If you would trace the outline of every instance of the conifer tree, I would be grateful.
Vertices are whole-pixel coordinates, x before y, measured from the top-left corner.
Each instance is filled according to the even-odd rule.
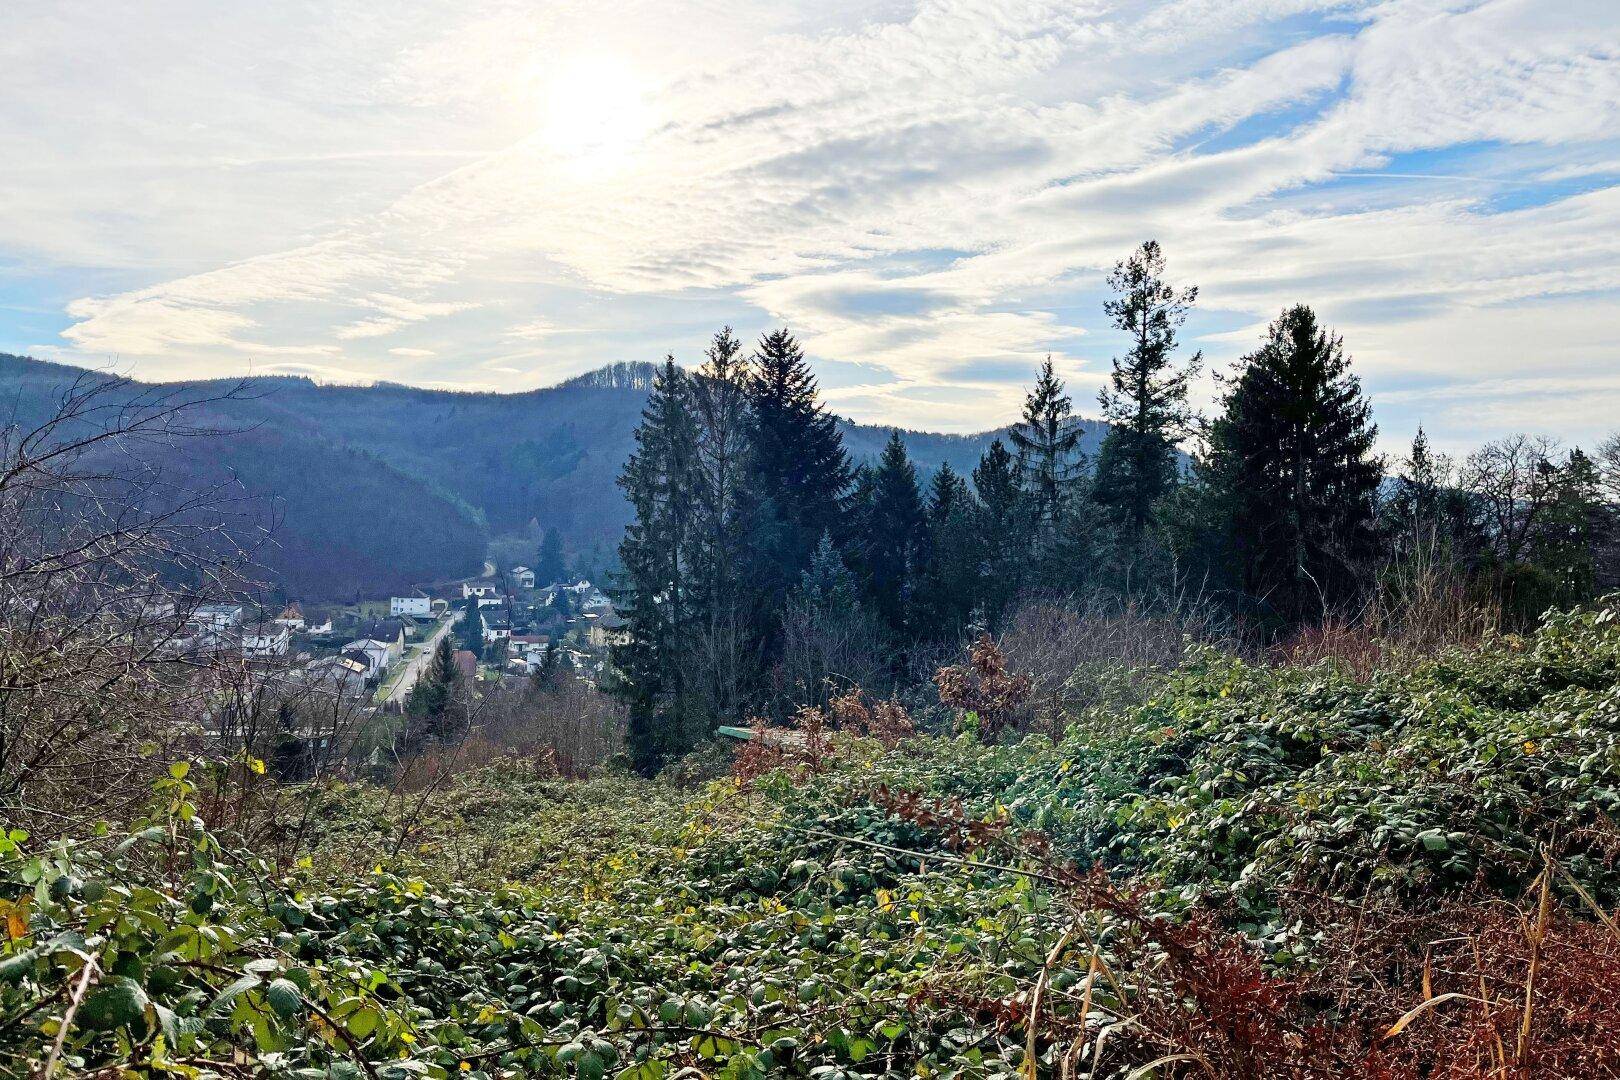
[[[462,602],[463,613],[455,628],[462,649],[481,655],[483,650],[483,631],[477,596],[469,596]]]
[[[977,525],[982,561],[980,572],[982,586],[979,603],[993,622],[1025,585],[1032,542],[1032,517],[1029,504],[1020,485],[1016,460],[999,439],[994,439],[973,471],[973,486],[978,498]]]
[[[1557,468],[1552,500],[1538,527],[1532,556],[1539,569],[1548,576],[1549,593],[1545,606],[1566,606],[1586,600],[1592,596],[1597,577],[1599,551],[1607,539],[1609,531],[1609,512],[1600,495],[1601,479],[1596,463],[1577,447],[1570,452],[1564,464]]]
[[[693,406],[698,426],[697,465],[700,521],[697,560],[702,593],[698,600],[702,620],[701,635],[694,643],[693,657],[712,714],[739,719],[748,696],[757,652],[750,628],[750,598],[744,575],[749,536],[755,517],[749,484],[749,374],[741,343],[727,326],[715,335],[693,382]]]
[[[1172,359],[1177,333],[1197,297],[1197,286],[1177,290],[1164,280],[1165,260],[1157,242],[1150,240],[1114,267],[1107,282],[1116,295],[1103,306],[1115,326],[1131,338],[1125,356],[1114,358],[1109,386],[1099,394],[1103,415],[1112,425],[1097,456],[1094,498],[1109,509],[1129,555],[1139,557],[1154,510],[1176,480],[1177,469],[1175,443],[1189,434],[1195,417],[1187,402],[1188,380],[1196,374],[1202,359],[1199,353],[1178,369]]]
[[[545,529],[537,554],[535,570],[535,585],[541,588],[563,581],[568,576],[560,531],[555,526]]]
[[[614,648],[613,659],[621,678],[617,688],[629,703],[629,749],[637,768],[649,774],[697,744],[707,731],[689,675],[687,651],[695,623],[694,549],[698,538],[698,434],[689,379],[669,358],[660,370],[635,435],[635,448],[619,480],[635,515],[619,548],[624,577],[616,590],[626,624],[627,640]]]
[[[782,615],[782,680],[789,699],[780,703],[790,709],[802,705],[824,706],[836,688],[854,685],[873,687],[887,646],[879,618],[862,604],[858,581],[828,534],[823,536],[785,605]]]
[[[543,690],[551,690],[556,688],[560,674],[560,653],[557,641],[548,641],[542,653],[541,661],[535,672],[534,681],[537,687]]]
[[[453,645],[448,634],[441,638],[427,666],[407,695],[405,706],[407,721],[401,738],[402,748],[409,752],[416,752],[430,739],[447,739],[457,734],[460,726],[455,711],[458,694],[463,690],[461,673],[455,662]]]
[[[1229,548],[1243,592],[1264,610],[1292,623],[1338,611],[1355,598],[1376,547],[1375,500],[1381,476],[1381,462],[1371,454],[1376,434],[1367,403],[1343,353],[1342,340],[1320,327],[1312,309],[1302,305],[1287,309],[1271,325],[1264,346],[1240,361],[1211,434],[1210,463],[1222,500],[1231,506]]]
[[[1042,366],[1034,388],[1027,394],[1021,421],[1010,428],[1008,434],[1016,455],[1018,482],[1028,506],[1038,551],[1049,549],[1062,529],[1066,515],[1073,509],[1074,496],[1085,478],[1079,445],[1083,429],[1072,413],[1072,403],[1048,356]]]
[[[834,417],[821,406],[815,379],[797,341],[784,329],[763,335],[752,358],[748,377],[749,433],[749,496],[752,506],[750,581],[756,600],[761,638],[769,652],[780,607],[824,534],[832,537],[835,546],[842,546],[846,533],[844,501],[853,476]]]
[[[981,602],[980,589],[984,552],[978,521],[979,509],[965,481],[946,463],[936,472],[930,486],[926,512],[928,540],[915,601],[921,628],[938,639],[955,633],[965,625]]]
[[[1420,426],[1380,513],[1390,556],[1398,562],[1415,560],[1461,568],[1476,563],[1485,545],[1479,511],[1470,495],[1459,488],[1451,459],[1432,450],[1426,432]]]
[[[899,432],[894,430],[872,475],[871,500],[863,517],[861,543],[875,610],[898,632],[909,626],[907,607],[926,536],[926,521],[916,470],[909,458]]]

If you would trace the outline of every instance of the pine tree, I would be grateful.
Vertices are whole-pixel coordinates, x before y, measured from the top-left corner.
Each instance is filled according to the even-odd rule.
[[[1084,480],[1084,468],[1079,445],[1083,429],[1072,413],[1072,404],[1048,357],[1042,366],[1035,386],[1026,397],[1021,420],[1007,432],[1015,450],[1018,482],[1029,507],[1038,551],[1049,550],[1073,507],[1075,494]]]
[[[872,475],[871,500],[863,516],[860,543],[868,573],[874,608],[894,631],[902,631],[909,627],[907,607],[926,536],[926,521],[917,476],[898,431],[894,430]]]
[[[757,630],[765,655],[771,653],[777,622],[786,594],[795,583],[823,535],[831,536],[835,546],[842,546],[847,530],[843,503],[853,476],[834,417],[821,406],[815,380],[796,340],[785,329],[763,335],[751,362],[747,385],[749,400],[749,497],[752,508],[749,582],[754,598]]]
[[[481,656],[483,649],[483,631],[477,596],[469,596],[463,601],[462,616],[456,625],[456,632],[462,648]]]
[[[879,618],[861,602],[859,583],[829,535],[825,533],[781,612],[782,642],[780,669],[787,700],[781,703],[791,708],[803,705],[824,706],[834,691],[854,685],[874,688],[881,673],[887,643]]]
[[[1597,578],[1598,554],[1609,533],[1609,512],[1600,495],[1601,479],[1597,466],[1587,454],[1576,447],[1557,470],[1552,501],[1540,522],[1533,550],[1533,561],[1549,580],[1549,593],[1544,606],[1568,606],[1591,599]]]
[[[1115,326],[1130,336],[1131,345],[1123,357],[1115,357],[1109,385],[1099,396],[1104,416],[1112,425],[1098,454],[1093,497],[1110,510],[1129,554],[1139,557],[1154,508],[1175,482],[1177,471],[1175,444],[1189,434],[1195,417],[1187,402],[1188,382],[1198,371],[1202,354],[1196,354],[1180,369],[1172,363],[1177,333],[1198,295],[1195,285],[1178,291],[1164,280],[1165,260],[1157,242],[1150,240],[1115,266],[1107,281],[1117,295],[1103,305]]]
[[[453,645],[448,634],[441,638],[431,659],[406,697],[405,711],[408,718],[401,736],[402,750],[416,752],[430,739],[444,740],[459,733],[461,717],[456,716],[457,697],[463,689],[461,673],[455,662]]]
[[[551,690],[556,688],[560,673],[560,657],[558,645],[555,641],[548,641],[542,653],[541,661],[535,672],[534,679],[535,685],[541,690]]]
[[[946,463],[937,471],[931,483],[926,512],[927,542],[916,602],[920,627],[939,639],[957,633],[965,626],[981,601],[981,575],[985,559],[978,523],[979,508],[965,481]]]
[[[563,581],[567,575],[567,570],[561,535],[555,526],[546,528],[538,550],[535,569],[535,583],[537,587],[543,588]]]
[[[857,583],[832,541],[830,534],[824,534],[801,577],[798,589],[799,595],[818,613],[827,614],[859,607],[860,599]]]
[[[1028,572],[1033,535],[1030,505],[1019,483],[1017,463],[1000,439],[994,439],[973,471],[973,484],[979,503],[976,528],[982,559],[979,604],[993,623],[1012,599],[1023,589]]]
[[[757,650],[750,631],[749,597],[744,578],[749,529],[755,521],[749,486],[749,409],[748,370],[741,343],[726,326],[714,337],[693,383],[693,405],[699,428],[697,463],[700,505],[698,565],[703,593],[698,599],[702,622],[702,635],[694,641],[693,658],[713,715],[740,719],[752,688]]]
[[[629,639],[615,648],[612,659],[621,677],[614,688],[629,701],[629,749],[636,766],[649,775],[671,759],[691,749],[704,736],[706,727],[688,673],[686,652],[694,627],[694,555],[698,523],[698,434],[689,379],[669,358],[659,373],[635,434],[635,448],[619,480],[635,515],[619,548],[624,579],[616,590]]]
[[[1291,623],[1343,609],[1357,594],[1376,547],[1375,500],[1381,477],[1381,462],[1371,454],[1377,431],[1339,339],[1320,327],[1312,309],[1302,305],[1285,310],[1271,326],[1264,346],[1239,362],[1211,436],[1210,464],[1222,498],[1231,508],[1229,546],[1244,593],[1268,611]]]

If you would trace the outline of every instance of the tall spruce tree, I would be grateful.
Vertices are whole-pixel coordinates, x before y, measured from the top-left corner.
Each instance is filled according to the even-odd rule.
[[[786,328],[763,335],[752,358],[748,377],[749,433],[748,497],[752,505],[749,579],[755,598],[759,636],[769,653],[783,602],[824,534],[841,547],[847,535],[844,501],[853,476],[834,417],[820,404],[816,382],[800,347]]]
[[[1016,460],[1000,439],[994,439],[972,472],[973,486],[978,497],[977,530],[981,551],[981,589],[978,601],[989,621],[994,622],[1010,602],[1024,587],[1029,567],[1032,538],[1032,517],[1029,504],[1020,485]]]
[[[1601,498],[1601,478],[1596,464],[1585,452],[1575,447],[1557,470],[1552,501],[1541,521],[1534,547],[1534,561],[1547,579],[1548,595],[1545,606],[1567,606],[1591,599],[1597,579],[1599,553],[1608,538],[1610,511]]]
[[[893,431],[872,475],[871,497],[862,520],[860,545],[868,573],[874,608],[897,633],[911,628],[908,607],[927,534],[925,514],[916,471],[898,431]]]
[[[477,596],[469,596],[462,602],[462,615],[456,624],[455,630],[462,649],[481,655],[483,651],[483,630]]]
[[[619,480],[635,514],[619,547],[624,576],[615,591],[626,623],[627,639],[614,648],[613,660],[620,677],[616,688],[629,704],[628,746],[636,767],[648,774],[695,746],[706,734],[706,723],[688,669],[687,649],[699,615],[696,602],[700,587],[694,564],[700,524],[698,433],[689,378],[669,358],[660,370],[635,433],[635,448]]]
[[[701,633],[694,642],[693,659],[712,713],[719,717],[739,718],[749,697],[757,661],[757,647],[750,630],[750,598],[744,575],[749,532],[755,518],[749,483],[750,433],[748,370],[741,343],[727,326],[715,335],[693,382],[693,406],[698,425],[697,462],[700,522],[697,559],[701,580]]]
[[[563,581],[567,575],[567,570],[561,535],[557,527],[553,526],[545,530],[537,552],[535,571],[535,585],[541,588]]]
[[[1376,430],[1358,381],[1350,372],[1340,339],[1323,330],[1309,306],[1287,308],[1270,326],[1266,343],[1239,363],[1211,433],[1210,464],[1222,500],[1231,508],[1229,550],[1242,591],[1266,612],[1293,624],[1341,610],[1356,597],[1376,548],[1375,501],[1381,477],[1381,463],[1372,453]]]
[[[402,749],[412,753],[419,750],[431,739],[443,740],[458,735],[466,715],[457,715],[458,696],[463,690],[461,673],[455,662],[455,650],[449,634],[441,638],[428,664],[408,694],[405,703],[406,722],[401,735]]]
[[[1084,430],[1072,413],[1072,403],[1048,356],[1042,366],[1034,388],[1027,394],[1020,421],[1009,429],[1008,436],[1015,450],[1018,481],[1031,515],[1037,550],[1051,549],[1064,527],[1066,518],[1074,507],[1074,497],[1086,478],[1079,442]]]
[[[981,604],[980,586],[985,553],[979,528],[979,508],[964,479],[946,463],[941,465],[930,484],[926,510],[927,542],[915,603],[920,631],[937,639],[957,634]]]
[[[1150,240],[1115,266],[1107,281],[1116,296],[1103,305],[1114,326],[1129,335],[1130,345],[1123,356],[1114,358],[1109,385],[1099,394],[1103,415],[1112,425],[1098,453],[1093,496],[1108,509],[1129,556],[1139,557],[1155,507],[1168,492],[1177,477],[1176,443],[1189,434],[1195,416],[1188,404],[1188,383],[1201,365],[1200,353],[1178,368],[1173,361],[1177,333],[1198,295],[1196,285],[1178,290],[1165,281],[1165,260],[1158,243]]]

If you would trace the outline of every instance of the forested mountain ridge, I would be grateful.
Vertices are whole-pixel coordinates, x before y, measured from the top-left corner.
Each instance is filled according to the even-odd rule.
[[[628,457],[656,366],[619,362],[542,389],[516,393],[480,393],[424,389],[386,383],[363,386],[329,385],[294,376],[127,385],[126,395],[175,394],[207,399],[191,421],[228,433],[161,461],[172,478],[208,484],[230,481],[242,499],[232,513],[243,533],[268,536],[258,557],[273,581],[293,597],[330,598],[385,594],[421,582],[478,571],[489,537],[524,530],[531,521],[558,529],[574,548],[612,548],[631,515],[615,479]],[[71,383],[108,376],[65,365],[0,353],[0,415],[23,424],[45,416]],[[907,450],[925,475],[945,463],[966,476],[999,430],[969,435],[902,431]],[[876,460],[890,429],[840,420],[839,428],[853,461]],[[1095,452],[1107,425],[1088,422],[1084,447]],[[225,401],[218,398],[240,384],[241,391]]]

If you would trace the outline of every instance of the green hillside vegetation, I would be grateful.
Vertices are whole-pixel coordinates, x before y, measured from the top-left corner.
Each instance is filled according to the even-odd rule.
[[[912,718],[853,699],[801,718],[802,744],[745,750],[729,774],[701,784],[702,758],[651,782],[608,771],[587,782],[550,779],[518,763],[463,774],[444,790],[404,800],[361,784],[307,791],[317,825],[300,849],[235,829],[271,782],[248,766],[174,766],[135,827],[48,845],[16,833],[0,843],[0,892],[11,931],[0,953],[0,1071],[128,1069],[138,1075],[434,1076],[945,1076],[1481,1076],[1494,1061],[1510,1075],[1609,1076],[1620,1066],[1620,1027],[1606,997],[1620,966],[1620,934],[1605,912],[1620,902],[1613,816],[1620,807],[1620,625],[1608,604],[1547,619],[1537,631],[1355,677],[1342,664],[1266,665],[1200,647],[1174,670],[1147,678],[1090,670],[1113,689],[1059,716],[1057,732],[986,746],[983,715],[950,707]],[[986,689],[982,669],[956,668],[939,677],[947,701]]]

